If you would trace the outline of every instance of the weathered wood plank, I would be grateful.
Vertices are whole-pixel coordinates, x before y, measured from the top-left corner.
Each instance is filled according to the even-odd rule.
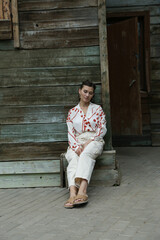
[[[110,170],[103,168],[105,169],[95,169],[93,172],[90,184],[92,186],[98,186],[96,185],[105,186],[111,186],[115,184],[119,177],[118,172],[117,170]]]
[[[102,94],[102,102],[104,111],[106,115],[107,125],[108,132],[107,133],[105,137],[105,149],[108,150],[112,149],[112,140],[111,135],[112,137],[111,128],[110,109],[110,100],[109,81],[108,63],[108,59],[107,40],[106,15],[105,0],[98,0],[98,9],[99,29],[99,35],[100,43],[99,41],[100,47],[100,58],[101,70],[101,74]]]
[[[37,31],[46,30],[50,29],[51,30],[55,30],[56,28],[57,32],[59,30],[63,31],[63,29],[68,29],[68,28],[72,29],[75,28],[88,27],[92,28],[93,27],[97,27],[97,19],[95,18],[91,19],[87,19],[89,20],[84,19],[80,19],[70,20],[66,21],[66,20],[57,21],[57,22],[41,20],[35,22],[31,21],[21,22],[20,25],[20,31],[24,31],[22,32],[28,31],[32,31],[33,33]]]
[[[91,38],[89,39],[70,39],[54,40],[56,39],[50,40],[46,40],[48,41],[41,39],[43,40],[39,39],[36,43],[35,39],[34,41],[21,41],[21,49],[30,49],[49,48],[68,48],[73,47],[90,46],[97,46],[98,44],[98,38]]]
[[[152,35],[150,36],[150,40],[151,46],[160,46],[160,34],[155,34],[157,35]]]
[[[22,143],[7,144],[9,143],[0,144],[0,161],[25,161],[29,160],[31,161],[40,160],[44,161],[45,160],[55,160],[59,159],[61,153],[65,152],[67,149],[68,143],[66,142],[49,142],[35,143],[37,142],[31,143],[24,143],[20,142]]]
[[[10,39],[12,38],[12,34],[11,21],[9,20],[3,20],[1,21],[0,19],[0,40],[5,40]]]
[[[19,0],[19,10],[21,11],[25,11],[42,10],[42,9],[45,10],[57,9],[62,8],[60,9],[67,8],[72,8],[89,7],[96,7],[97,5],[97,0],[78,0],[74,1],[70,0],[57,1],[53,0],[48,0],[44,2],[45,1],[39,0]]]
[[[155,46],[157,47],[151,47],[151,57],[153,58],[157,57],[156,58],[160,57],[160,46]]]
[[[22,161],[4,162],[0,162],[0,175],[19,174],[33,174],[46,173],[44,174],[53,173],[60,173],[60,160],[46,160],[42,161]]]
[[[113,13],[118,12],[116,13],[121,12],[133,12],[146,11],[150,11],[150,16],[154,16],[159,15],[160,7],[158,6],[151,6],[144,5],[140,6],[134,6],[130,7],[132,6],[122,7],[124,8],[118,7],[114,8],[110,7],[107,6],[106,10],[107,14],[111,12],[113,12],[111,13],[115,12]]]
[[[65,123],[54,123],[52,124],[40,124],[12,125],[1,125],[0,130],[1,134],[0,135],[0,143],[12,143],[31,142],[48,142],[63,141],[67,141],[67,127]]]
[[[0,62],[0,68],[6,68],[6,66],[9,66],[13,68],[17,67],[20,68],[47,67],[47,68],[51,67],[55,67],[60,66],[58,67],[71,66],[82,66],[86,65],[88,66],[99,65],[99,47],[95,46],[96,47],[84,47],[76,48],[54,49],[46,49],[36,50],[27,51],[29,50],[17,51],[1,51],[0,54],[0,58],[4,60]]]
[[[78,90],[79,86],[64,86],[58,87],[60,86],[56,87],[26,87],[18,88],[20,87],[10,88],[2,88],[1,91],[1,105],[11,105],[9,106],[17,105],[21,106],[32,105],[61,105],[61,106],[65,105],[69,105],[76,104],[78,101]],[[94,98],[96,103],[100,103],[101,101],[101,86],[97,86],[95,93],[96,93]]]
[[[111,169],[115,169],[116,166],[115,165],[116,156],[114,155],[116,155],[116,151],[114,150],[110,150],[112,151],[103,151],[102,155],[97,158],[96,160],[95,169],[100,169],[106,167],[104,168]]]
[[[151,67],[152,71],[155,70],[159,70],[160,68],[160,58],[152,58],[151,61]]]
[[[151,16],[150,19],[150,23],[153,24],[159,24],[160,22],[160,17],[158,16]]]
[[[13,30],[14,46],[15,48],[19,48],[20,47],[19,32],[19,25],[18,10],[18,5],[17,0],[13,0],[11,1],[12,7],[12,16],[13,16],[12,18]]]
[[[160,75],[159,77],[159,81],[157,80],[151,82],[151,87],[152,93],[160,93]]]
[[[6,69],[1,69],[0,74],[0,87],[14,87],[18,86],[21,87],[26,86],[24,87],[31,86],[44,86],[42,87],[49,86],[80,85],[82,81],[87,80],[87,79],[97,84],[100,84],[101,82],[100,70],[100,66],[70,66],[66,67],[53,67],[47,68],[49,67],[43,68],[18,68],[14,69],[10,68]]]
[[[44,21],[53,21],[51,22],[58,21],[62,21],[67,20],[65,21],[73,20],[86,19],[84,20],[97,18],[97,8],[95,7],[91,7],[93,8],[84,8],[66,9],[61,9],[45,11],[44,11],[24,12],[19,14],[21,25],[24,20],[24,22],[27,21],[39,21],[37,20]]]
[[[156,34],[160,34],[160,24],[156,25],[151,25],[150,28],[150,34],[152,35]]]
[[[106,7],[126,7],[131,6],[129,7],[136,6],[141,6],[152,5],[150,6],[154,5],[158,5],[159,7],[159,2],[160,4],[159,0],[146,0],[142,1],[136,0],[119,0],[121,1],[117,0],[107,0],[106,3]]]
[[[69,110],[73,105],[69,106],[65,106],[67,107],[61,106],[33,106],[35,107],[27,106],[1,106],[0,109],[0,124],[21,124],[40,123],[48,123],[65,122],[67,117],[67,114]]]
[[[14,175],[1,175],[0,178],[0,188],[9,188],[28,187],[49,187],[53,186],[60,187],[61,182],[60,181],[60,175],[59,173],[57,174],[32,174],[22,175],[18,175],[12,174]]]
[[[0,51],[13,50],[14,50],[14,41],[12,40],[6,40],[4,41],[0,41]]]
[[[0,52],[1,56],[4,58],[5,56],[11,58],[13,54],[16,59],[20,58],[21,60],[26,58],[30,59],[31,58],[41,58],[43,59],[48,57],[49,58],[53,58],[54,55],[54,58],[61,57],[73,57],[78,56],[76,57],[83,56],[99,56],[99,46],[95,46],[93,47],[91,46],[89,47],[72,48],[68,49],[49,49],[51,50],[46,49],[36,50],[37,51],[33,50],[27,51],[29,50],[16,51],[12,51]]]
[[[158,70],[152,70],[151,73],[151,79],[154,80],[160,80],[160,69]]]
[[[99,45],[99,41],[98,30],[97,28],[82,28],[76,29],[78,28],[72,29],[68,29],[67,27],[67,30],[63,29],[58,31],[54,30],[35,31],[27,31],[21,32],[21,37],[20,35],[21,41],[21,48],[25,49],[46,48],[54,48],[67,47],[88,46],[95,46]]]
[[[152,132],[152,146],[160,146],[160,131],[158,132]]]

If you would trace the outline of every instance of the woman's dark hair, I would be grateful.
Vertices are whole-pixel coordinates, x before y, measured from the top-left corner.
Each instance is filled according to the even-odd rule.
[[[87,86],[92,87],[95,93],[96,85],[95,84],[88,80],[85,81],[84,80],[80,86],[80,89],[82,89],[84,85]]]

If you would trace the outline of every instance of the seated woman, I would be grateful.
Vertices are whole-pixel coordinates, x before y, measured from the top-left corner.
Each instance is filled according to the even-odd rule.
[[[96,85],[89,81],[84,81],[79,89],[79,95],[80,101],[78,105],[73,108],[69,111],[67,119],[68,133],[68,140],[69,146],[66,154],[66,158],[68,162],[67,173],[68,183],[70,191],[70,197],[64,205],[65,208],[72,208],[77,205],[83,204],[88,202],[87,188],[94,168],[95,163],[95,159],[101,154],[103,150],[104,142],[103,138],[106,133],[106,122],[104,113],[101,106],[90,102],[94,96]]]

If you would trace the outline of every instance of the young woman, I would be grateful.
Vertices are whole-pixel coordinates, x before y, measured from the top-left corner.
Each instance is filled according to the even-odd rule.
[[[66,158],[68,162],[67,173],[68,183],[70,191],[70,197],[64,205],[65,208],[72,208],[77,205],[83,204],[88,202],[87,188],[90,180],[95,163],[95,159],[102,153],[103,149],[104,142],[103,138],[106,133],[106,122],[104,113],[100,105],[95,104],[91,102],[95,92],[95,86],[91,81],[86,81],[81,84],[79,91],[79,96],[80,100],[78,105],[73,108],[69,111],[67,119],[68,135],[68,140],[69,146],[66,154]]]

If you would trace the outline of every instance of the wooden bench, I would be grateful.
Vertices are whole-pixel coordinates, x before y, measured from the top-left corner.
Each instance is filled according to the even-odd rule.
[[[119,164],[117,160],[116,159],[116,151],[114,150],[110,150],[112,151],[103,151],[102,155],[97,158],[96,161],[95,167],[93,172],[90,184],[92,186],[100,185],[103,186],[119,186],[121,181],[121,174]],[[68,187],[67,176],[67,171],[66,171],[68,163],[65,157],[65,153],[62,153],[61,156],[60,160],[61,172],[61,186],[64,187]]]

